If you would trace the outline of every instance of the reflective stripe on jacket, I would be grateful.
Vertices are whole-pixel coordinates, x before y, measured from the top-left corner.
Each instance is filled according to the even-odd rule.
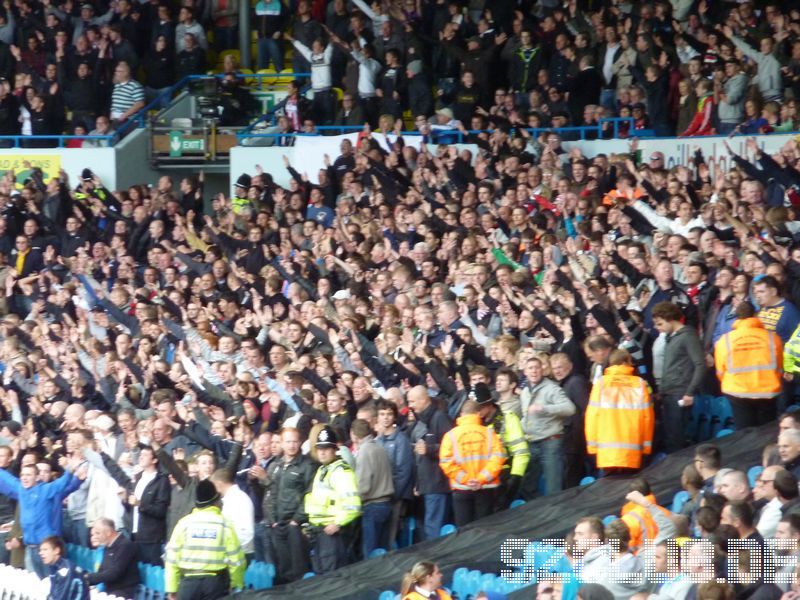
[[[223,517],[219,508],[213,506],[205,508],[196,508],[177,523],[166,549],[165,572],[165,588],[167,593],[177,592],[183,572],[189,571],[213,573],[228,570],[230,574],[231,589],[243,588],[246,566],[245,557],[233,525]]]
[[[785,373],[800,373],[800,326],[794,332],[789,340],[784,347],[783,354],[783,369]]]
[[[780,338],[775,332],[767,331],[758,317],[736,320],[732,330],[719,339],[715,347],[715,362],[717,375],[721,382],[721,392],[738,398],[751,399],[772,399],[782,391],[782,381],[780,369],[783,362],[783,346]]]
[[[495,431],[491,428],[483,425],[479,414],[468,414],[458,418],[457,425],[442,438],[440,449],[440,467],[448,478],[452,489],[461,490],[471,490],[467,483],[472,480],[479,481],[481,489],[497,487],[500,483],[500,477],[506,458],[506,452]]]
[[[634,367],[626,365],[615,365],[607,368],[602,378],[593,386],[585,416],[585,429],[588,453],[596,455],[598,468],[640,468],[643,455],[651,453],[654,428],[654,413],[647,382],[634,374]]]
[[[621,509],[621,519],[627,524],[630,534],[630,540],[629,547],[631,551],[635,553],[639,551],[646,540],[654,540],[658,534],[659,528],[651,514],[649,509],[629,501]],[[668,515],[669,511],[657,505],[655,497],[651,494],[645,497],[650,502],[659,510]]]
[[[501,437],[508,459],[504,465],[504,471],[508,471],[508,475],[524,476],[530,459],[530,450],[523,431],[520,418],[514,412],[503,412],[498,410],[493,420],[488,425]]]
[[[335,524],[342,526],[347,525],[359,517],[361,513],[361,501],[358,490],[355,472],[342,459],[338,459],[331,464],[320,466],[315,475],[310,492],[305,497],[305,508],[310,524],[320,526]]]

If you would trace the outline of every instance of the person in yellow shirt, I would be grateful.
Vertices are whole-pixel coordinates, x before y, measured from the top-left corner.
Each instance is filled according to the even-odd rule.
[[[312,556],[312,566],[316,574],[326,573],[346,565],[348,561],[348,546],[352,541],[353,525],[361,515],[362,507],[355,473],[345,461],[337,455],[338,446],[335,431],[327,425],[319,432],[315,446],[318,460],[321,464],[315,475],[310,491],[305,497],[305,509],[310,527],[307,531],[311,535],[314,552]]]
[[[165,588],[170,600],[193,600],[199,598],[213,600],[224,597],[232,590],[243,589],[246,566],[245,558],[233,524],[222,516],[220,506],[220,496],[211,480],[203,480],[197,485],[195,509],[177,523],[166,549],[165,572]]]

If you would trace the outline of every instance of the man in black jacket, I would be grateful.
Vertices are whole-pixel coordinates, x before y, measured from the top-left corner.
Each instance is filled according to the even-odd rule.
[[[9,82],[4,79],[0,79],[0,136],[15,135],[19,135],[21,126],[19,121],[20,111],[19,113],[20,106],[19,101],[16,96],[10,93],[11,89]],[[5,147],[10,147],[13,142],[4,140],[0,142],[0,148]]]
[[[264,488],[263,512],[266,535],[264,542],[276,564],[276,582],[281,583],[289,582],[299,579],[309,568],[306,541],[299,526],[307,521],[304,506],[304,495],[310,490],[318,465],[308,456],[300,452],[300,434],[296,429],[286,428],[281,435],[282,458],[270,463],[261,482]]]
[[[408,404],[416,418],[409,434],[416,456],[417,473],[416,490],[424,499],[425,510],[424,525],[424,539],[436,539],[447,516],[451,493],[449,482],[439,466],[439,449],[442,437],[452,428],[452,423],[446,414],[433,404],[425,387],[420,385],[412,388],[407,395]]]
[[[653,307],[653,322],[659,332],[667,338],[664,348],[662,373],[658,388],[664,431],[666,451],[670,453],[681,449],[686,446],[685,431],[695,396],[698,392],[706,371],[705,357],[701,343],[694,328],[683,324],[683,312],[678,305],[668,302],[662,302]]]
[[[162,564],[161,548],[166,539],[166,520],[171,491],[168,477],[159,471],[159,459],[151,446],[145,446],[140,449],[139,464],[142,470],[139,476],[134,480],[130,479],[113,459],[104,454],[102,455],[105,466],[113,478],[130,492],[125,506],[131,511],[132,524],[131,529],[138,552],[138,560],[145,563],[157,565]]]
[[[93,73],[88,61],[79,63],[76,74],[70,74],[65,61],[58,61],[58,76],[60,85],[62,89],[67,108],[72,112],[72,122],[86,125],[88,131],[94,129],[100,97],[97,75]]]
[[[11,253],[9,260],[9,264],[16,269],[18,277],[23,278],[28,276],[41,270],[44,266],[43,256],[41,251],[31,247],[28,238],[21,234],[16,237],[15,249]]]
[[[584,473],[584,463],[586,452],[586,447],[584,431],[584,416],[588,404],[591,387],[585,375],[575,371],[573,364],[568,355],[564,353],[556,353],[551,356],[550,363],[553,376],[576,408],[576,412],[567,422],[564,433],[565,471],[564,487],[573,487],[578,485]]]
[[[91,543],[96,548],[102,548],[102,559],[96,572],[89,574],[88,579],[90,584],[95,586],[101,584],[105,593],[128,600],[136,597],[137,589],[140,580],[137,564],[137,553],[135,544],[127,538],[116,531],[113,520],[102,518],[93,523],[91,534]]]

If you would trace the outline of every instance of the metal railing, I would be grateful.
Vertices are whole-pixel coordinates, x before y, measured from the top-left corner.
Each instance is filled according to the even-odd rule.
[[[37,141],[55,141],[56,145],[51,147],[63,148],[69,141],[78,139],[93,142],[94,147],[104,147],[100,142],[106,142],[105,147],[114,145],[131,130],[142,128],[147,125],[150,112],[169,104],[176,94],[180,92],[192,82],[211,78],[222,79],[226,74],[212,74],[208,75],[188,75],[160,94],[128,120],[111,135],[101,136],[50,135],[42,136],[0,136],[0,141],[11,141],[13,148],[27,147],[26,142]],[[573,133],[577,134],[579,140],[585,140],[594,135],[596,139],[603,139],[606,132],[603,128],[604,124],[613,124],[613,139],[619,139],[620,125],[627,122],[629,133],[636,132],[637,137],[650,137],[655,134],[652,130],[634,130],[635,120],[631,117],[602,118],[596,125],[555,128],[525,128],[535,138],[544,133],[556,133],[566,140],[574,140]],[[358,126],[319,126],[315,128],[318,133],[304,133],[300,132],[286,133],[255,133],[255,127],[260,123],[273,120],[278,111],[284,107],[286,98],[236,136],[240,142],[245,139],[311,137],[323,135],[327,132],[337,131],[341,133],[359,131],[364,127]],[[259,80],[260,85],[265,79],[285,80],[290,77],[297,79],[310,78],[310,73],[237,73],[236,78],[242,80]],[[475,135],[483,133],[492,133],[493,130],[437,130],[431,137],[436,138],[456,139],[455,143],[463,143],[464,135]],[[402,131],[403,136],[423,135],[418,131]],[[301,93],[307,91],[307,86]]]
[[[176,94],[181,91],[192,82],[211,78],[220,79],[224,78],[225,74],[217,73],[205,75],[188,75],[164,91],[127,120],[112,135],[96,136],[55,135],[33,136],[18,135],[10,136],[0,136],[0,149],[3,145],[2,141],[12,141],[12,148],[27,148],[25,142],[36,141],[55,141],[55,146],[42,147],[41,149],[52,148],[64,148],[69,141],[78,139],[93,142],[107,142],[106,147],[114,145],[132,130],[146,127],[150,112],[156,110],[170,102]],[[236,73],[237,79],[242,80],[258,79],[260,84],[269,79],[284,80],[291,77],[295,79],[304,79],[310,77],[310,73],[285,73],[263,74]],[[39,149],[38,145],[33,147]]]
[[[5,136],[0,136],[0,142],[7,141],[13,142],[11,146],[0,145],[0,149],[4,148],[48,149],[49,148],[63,148],[69,141],[74,140],[91,141],[94,147],[105,147],[112,146],[117,138],[117,134],[111,135],[94,136],[84,135],[77,136],[73,135],[35,135],[27,136],[23,135]],[[37,141],[46,141],[55,142],[55,145],[26,145]]]
[[[575,133],[578,140],[586,140],[594,134],[594,139],[603,139],[607,132],[604,128],[605,124],[613,125],[613,134],[612,139],[618,139],[621,125],[627,123],[631,134],[635,133],[638,137],[647,137],[652,136],[654,132],[650,130],[634,130],[635,120],[631,117],[614,117],[600,120],[597,125],[554,128],[524,128],[534,139],[544,134],[556,133],[565,141],[575,141]],[[247,139],[263,139],[309,137],[317,137],[336,132],[340,134],[356,132],[363,130],[363,126],[318,126],[315,133],[299,132],[287,133],[275,132],[255,133],[252,128],[238,133],[237,138],[241,141]],[[486,133],[492,134],[493,130],[471,130],[445,129],[436,131],[426,135],[434,141],[438,139],[447,139],[449,143],[464,143],[464,136],[475,135]],[[403,136],[424,136],[419,130],[399,132]]]

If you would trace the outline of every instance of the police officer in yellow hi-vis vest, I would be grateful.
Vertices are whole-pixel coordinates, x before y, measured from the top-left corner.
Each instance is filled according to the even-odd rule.
[[[470,389],[468,398],[477,401],[479,405],[479,414],[483,422],[487,427],[491,427],[500,438],[508,456],[501,474],[501,486],[495,502],[497,510],[507,508],[517,497],[521,482],[527,469],[530,458],[529,446],[525,438],[520,419],[516,414],[510,411],[504,412],[499,409],[497,402],[486,383],[478,383]]]
[[[211,480],[203,480],[196,487],[196,508],[177,523],[166,549],[165,572],[165,586],[170,600],[215,600],[227,595],[230,591],[243,588],[246,568],[245,557],[233,525],[223,517],[219,506],[220,496]]]
[[[307,531],[310,535],[313,552],[311,559],[314,572],[318,574],[330,572],[347,564],[348,546],[352,539],[352,526],[361,514],[361,500],[358,494],[357,482],[355,473],[344,460],[337,456],[336,434],[332,428],[326,426],[320,431],[315,445],[318,459],[321,464],[315,475],[310,492],[305,496],[305,507],[310,527]]]

